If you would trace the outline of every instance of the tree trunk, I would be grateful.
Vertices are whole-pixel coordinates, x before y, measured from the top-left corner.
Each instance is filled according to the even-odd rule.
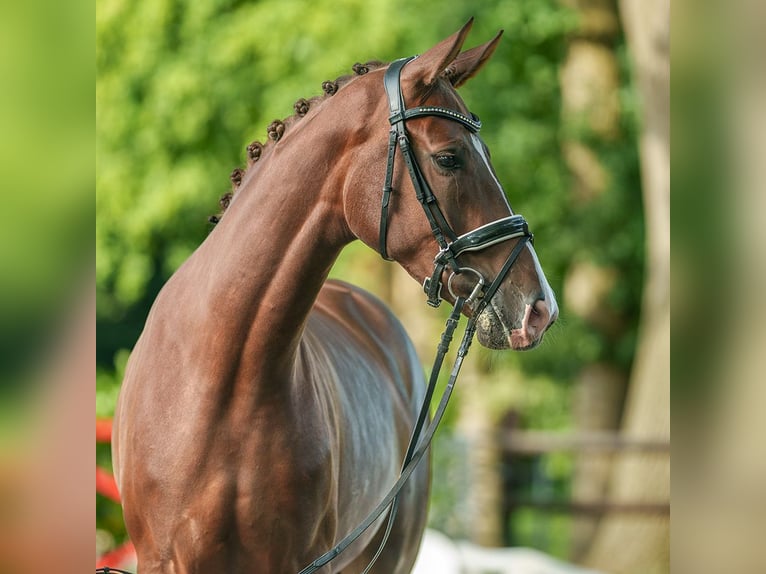
[[[633,439],[669,440],[670,431],[669,412],[670,318],[669,287],[670,262],[669,245],[669,0],[623,0],[619,5],[643,105],[643,122],[640,147],[647,241],[646,276],[641,316],[640,335],[620,432]],[[669,516],[627,515],[606,515],[600,524],[586,561],[588,565],[608,572],[645,574],[669,572]],[[616,459],[611,475],[610,500],[617,503],[665,503],[669,501],[670,464],[667,455],[649,454],[625,454]]]
[[[572,202],[581,208],[597,200],[610,190],[610,173],[593,147],[594,143],[607,143],[619,138],[619,69],[614,49],[619,32],[619,21],[613,0],[561,0],[578,14],[578,27],[569,40],[567,56],[561,72],[562,116],[568,135],[563,145],[564,157],[572,177]],[[619,271],[614,267],[596,264],[583,252],[569,268],[564,284],[564,302],[568,313],[578,315],[608,340],[616,340],[625,322],[616,309],[610,308],[604,303],[619,281]],[[603,360],[584,368],[577,378],[574,396],[574,420],[578,431],[617,430],[624,401],[627,373],[612,363]],[[578,501],[600,502],[605,496],[611,464],[611,455],[598,453],[581,453],[577,458],[571,496]],[[581,558],[589,546],[598,525],[596,516],[576,516],[573,523],[571,556],[576,560]]]

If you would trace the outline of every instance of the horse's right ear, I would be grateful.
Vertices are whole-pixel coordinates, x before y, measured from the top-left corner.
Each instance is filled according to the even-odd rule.
[[[460,30],[440,42],[418,57],[407,64],[402,72],[402,80],[413,81],[428,86],[434,83],[438,78],[456,58],[473,24],[472,17]]]

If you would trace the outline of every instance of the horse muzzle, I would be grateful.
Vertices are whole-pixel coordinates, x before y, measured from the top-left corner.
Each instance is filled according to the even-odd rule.
[[[538,299],[531,303],[524,304],[520,310],[509,310],[504,304],[501,292],[494,298],[477,319],[477,337],[481,345],[494,350],[503,350],[512,349],[517,351],[530,350],[538,346],[541,342],[546,331],[557,320],[558,310],[555,300]]]

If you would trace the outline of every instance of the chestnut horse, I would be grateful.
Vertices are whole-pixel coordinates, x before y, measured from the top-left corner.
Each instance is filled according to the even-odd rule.
[[[140,574],[249,572],[294,573],[331,548],[368,515],[396,481],[425,390],[421,362],[401,325],[380,301],[352,285],[325,279],[343,246],[358,238],[397,262],[421,283],[427,277],[431,296],[451,301],[480,293],[476,280],[496,280],[497,288],[476,318],[479,341],[490,348],[528,349],[537,345],[559,311],[526,231],[510,234],[503,230],[524,220],[513,214],[477,133],[480,123],[454,91],[487,62],[500,38],[460,53],[471,23],[416,58],[397,62],[396,74],[381,62],[355,66],[356,75],[325,84],[325,96],[297,102],[295,117],[271,125],[269,145],[250,144],[248,170],[233,173],[236,191],[215,229],[159,292],[128,364],[114,421],[113,454],[128,532],[136,547]],[[372,572],[388,574],[411,572],[426,521],[430,471],[426,461],[417,468],[401,492],[390,538]],[[383,536],[382,517],[322,572],[359,572],[369,563]],[[414,109],[393,117],[398,101]],[[381,218],[381,185],[386,181],[385,207]],[[436,253],[446,256],[433,272]],[[505,265],[513,248],[515,263]]]

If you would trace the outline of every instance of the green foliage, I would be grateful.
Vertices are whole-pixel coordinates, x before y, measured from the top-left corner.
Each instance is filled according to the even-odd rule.
[[[72,304],[81,293],[85,273],[92,267],[93,175],[92,68],[81,64],[91,56],[93,36],[85,22],[90,22],[89,8],[80,3],[58,3],[25,2],[2,4],[0,22],[0,200],[4,220],[0,228],[0,401],[14,403],[29,400],[30,391],[39,389],[45,376],[39,372],[64,324],[68,322]]]
[[[101,368],[97,370],[96,385],[96,417],[105,418],[111,417],[114,413],[119,392],[120,383],[124,375],[126,365],[129,355],[128,350],[122,349],[116,353],[115,360],[115,369],[111,370]]]
[[[514,545],[536,548],[544,548],[552,555],[563,558],[567,556],[570,546],[570,529],[571,517],[561,514],[555,514],[530,508],[521,508],[515,512],[514,529]]]

